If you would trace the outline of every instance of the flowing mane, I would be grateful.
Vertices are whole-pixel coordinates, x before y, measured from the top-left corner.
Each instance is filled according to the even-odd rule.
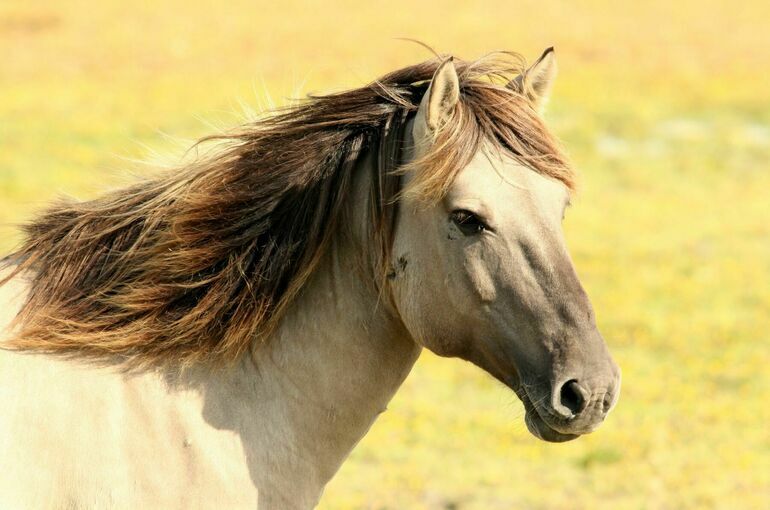
[[[311,96],[296,105],[271,112],[227,135],[210,137],[198,143],[216,143],[211,152],[185,167],[84,202],[61,201],[24,226],[25,242],[7,260],[17,263],[5,281],[22,272],[31,275],[29,296],[16,320],[16,335],[3,347],[102,359],[119,359],[132,366],[171,362],[186,364],[208,360],[232,360],[268,337],[311,274],[336,231],[342,209],[348,199],[355,162],[364,154],[374,154],[376,178],[372,179],[371,232],[381,257],[373,263],[373,281],[386,267],[398,193],[414,193],[430,201],[441,198],[457,173],[485,143],[498,147],[536,171],[573,186],[573,174],[559,146],[525,96],[505,85],[523,69],[523,59],[514,53],[500,53],[475,61],[455,60],[462,94],[453,119],[439,134],[434,148],[419,161],[402,162],[403,132],[441,60],[437,58],[392,72],[361,88],[324,96]],[[407,168],[418,172],[409,189],[399,189],[398,175]]]

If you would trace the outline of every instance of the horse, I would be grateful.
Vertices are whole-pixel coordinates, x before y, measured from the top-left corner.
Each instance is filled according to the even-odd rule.
[[[307,99],[265,114],[233,130],[200,140],[195,159],[88,201],[60,200],[26,224],[20,247],[3,260],[0,276],[0,508],[230,508],[298,509],[316,506],[328,482],[401,385],[423,349],[473,363],[511,389],[524,404],[526,426],[538,439],[564,442],[597,429],[618,399],[621,376],[596,325],[594,311],[571,262],[562,233],[562,219],[575,187],[575,172],[541,116],[557,70],[554,52],[549,48],[530,66],[515,52],[497,52],[473,61],[441,56],[391,72],[363,87]]]

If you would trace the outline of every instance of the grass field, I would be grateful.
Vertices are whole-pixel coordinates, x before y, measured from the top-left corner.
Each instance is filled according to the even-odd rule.
[[[429,56],[421,47],[393,39],[411,36],[463,57],[474,57],[495,48],[513,49],[534,59],[545,46],[556,45],[561,72],[547,116],[580,171],[583,185],[564,224],[576,265],[597,310],[599,325],[623,371],[623,392],[617,409],[597,433],[560,446],[538,442],[525,430],[521,403],[477,368],[424,354],[397,397],[328,487],[321,508],[598,509],[770,508],[770,79],[769,2],[756,1],[547,2],[397,2],[378,7],[364,2],[306,2],[278,7],[278,2],[178,0],[158,2],[3,0],[0,7],[0,249],[7,252],[19,239],[13,226],[60,192],[85,197],[129,180],[126,171],[153,153],[179,154],[188,140],[238,122],[241,102],[257,107],[303,92],[338,89],[364,83],[379,74]]]

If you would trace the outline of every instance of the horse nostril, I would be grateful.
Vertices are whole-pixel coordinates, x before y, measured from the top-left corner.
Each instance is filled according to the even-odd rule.
[[[612,396],[608,393],[603,397],[602,407],[602,411],[605,415],[610,410],[612,403]]]
[[[560,401],[561,405],[567,408],[573,415],[577,415],[585,408],[587,403],[584,391],[577,381],[573,379],[566,382],[562,387],[560,391]]]

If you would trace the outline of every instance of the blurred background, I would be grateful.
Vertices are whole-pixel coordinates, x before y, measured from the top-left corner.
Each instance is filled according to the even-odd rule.
[[[769,1],[650,0],[646,1],[366,2],[142,1],[0,0],[0,252],[8,252],[19,240],[15,226],[59,193],[85,198],[130,181],[138,160],[178,154],[195,138],[241,122],[244,104],[256,110],[301,94],[357,87],[388,71],[431,57],[422,47],[394,39],[411,36],[461,58],[474,58],[494,49],[516,50],[533,61],[545,47],[554,45],[561,70],[546,118],[567,148],[581,175],[581,187],[564,225],[579,274],[594,302],[600,327],[624,374],[620,405],[595,434],[559,446],[538,441],[525,430],[522,407],[513,394],[470,365],[424,354],[396,398],[327,488],[320,507],[327,509],[582,509],[770,508],[770,68]]]

